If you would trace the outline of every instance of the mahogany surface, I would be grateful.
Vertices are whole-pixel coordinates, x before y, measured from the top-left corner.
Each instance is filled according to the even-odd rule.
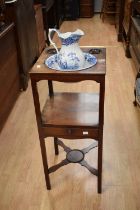
[[[19,67],[17,55],[16,41],[15,38],[15,33],[14,29],[15,29],[13,22],[12,24],[7,25],[4,30],[0,33],[0,132],[3,127],[6,120],[16,100],[20,92],[20,88],[19,71]]]
[[[55,166],[50,170],[48,166],[45,143],[45,138],[49,136],[54,137],[55,155],[59,153],[58,148],[58,137],[69,139],[84,139],[88,138],[95,139],[98,143],[98,169],[91,168],[84,159],[80,164],[83,165],[87,168],[94,174],[98,176],[98,193],[101,193],[102,179],[102,158],[103,136],[104,112],[104,101],[105,85],[106,63],[106,50],[100,47],[100,53],[95,55],[97,58],[97,64],[94,66],[85,70],[70,72],[59,71],[50,69],[46,66],[45,67],[44,60],[50,55],[45,49],[44,51],[36,63],[33,67],[30,73],[32,88],[35,110],[38,128],[40,143],[45,176],[46,180],[47,189],[51,189],[49,174],[62,166],[68,164],[68,163],[65,159],[59,164]],[[53,85],[52,81],[67,82],[78,82],[86,80],[91,80],[96,81],[99,85],[99,94],[79,93],[63,93],[55,94],[53,89]],[[40,107],[39,94],[37,84],[40,80],[48,80],[49,93],[50,99],[47,100],[42,113]],[[85,47],[83,51],[89,52],[91,48]]]
[[[99,122],[98,118],[99,104],[99,95],[97,94],[71,93],[56,93],[58,94],[54,94],[54,96],[47,100],[43,110],[42,116],[43,124],[48,125],[58,125],[69,126],[67,125],[76,126],[97,126]]]

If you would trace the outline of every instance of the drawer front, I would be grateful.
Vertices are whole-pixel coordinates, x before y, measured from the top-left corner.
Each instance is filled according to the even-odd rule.
[[[79,138],[80,139],[86,138],[90,138],[98,140],[98,128],[72,128],[70,127],[66,128],[50,127],[44,127],[44,137],[48,136],[49,137],[57,137],[73,139]]]

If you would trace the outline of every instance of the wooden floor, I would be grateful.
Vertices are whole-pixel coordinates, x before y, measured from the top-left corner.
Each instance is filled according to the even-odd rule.
[[[77,164],[70,164],[58,170],[50,175],[52,187],[51,191],[46,190],[45,182],[39,144],[30,83],[28,90],[20,95],[7,121],[3,130],[0,135],[0,210],[94,210],[140,210],[140,114],[140,109],[133,106],[134,95],[133,94],[134,81],[136,73],[131,59],[127,59],[124,54],[124,50],[122,44],[117,41],[116,31],[114,26],[106,22],[103,24],[98,15],[90,19],[80,19],[77,21],[64,22],[60,31],[72,31],[79,28],[85,31],[85,35],[80,41],[80,45],[86,45],[105,46],[107,49],[107,64],[106,87],[105,110],[104,142],[103,165],[103,192],[101,195],[97,194],[97,178],[86,169]],[[64,89],[68,91],[91,91],[97,87],[88,81],[76,84],[61,84],[55,83],[55,89],[60,90]],[[65,158],[65,153],[61,148],[59,157],[55,157],[53,147],[52,137],[46,143],[48,154],[49,166],[54,164]],[[64,140],[65,143],[73,148],[82,148],[92,142],[91,140],[81,140],[75,141]],[[88,153],[86,157],[90,164],[96,165],[97,148]],[[46,93],[46,82],[42,82],[39,87],[42,101]],[[55,37],[55,41],[59,44],[57,37]]]

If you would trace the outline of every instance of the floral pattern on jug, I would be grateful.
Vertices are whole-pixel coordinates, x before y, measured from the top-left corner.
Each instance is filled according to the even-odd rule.
[[[57,62],[60,68],[63,69],[78,69],[83,67],[85,63],[85,57],[82,51],[79,46],[78,42],[82,35],[83,37],[84,33],[82,30],[78,29],[74,32],[70,32],[62,33],[55,29],[49,29],[49,35],[48,35],[50,43],[53,45],[57,52]],[[53,31],[57,32],[58,36],[61,40],[62,46],[60,50],[59,52],[55,44],[52,40],[51,38],[51,34]]]

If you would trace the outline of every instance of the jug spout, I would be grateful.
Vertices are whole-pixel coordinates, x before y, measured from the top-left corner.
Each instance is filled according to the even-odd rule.
[[[63,46],[67,46],[78,43],[78,42],[82,35],[83,37],[84,33],[82,30],[78,29],[77,30],[73,32],[59,33],[59,37],[61,40]]]
[[[59,37],[60,38],[63,40],[73,37],[78,37],[79,38],[84,35],[84,32],[82,30],[78,29],[76,31],[72,32],[60,33],[60,31],[58,35]]]
[[[81,29],[78,29],[74,32],[72,33],[76,35],[83,36],[84,34],[84,33]]]

